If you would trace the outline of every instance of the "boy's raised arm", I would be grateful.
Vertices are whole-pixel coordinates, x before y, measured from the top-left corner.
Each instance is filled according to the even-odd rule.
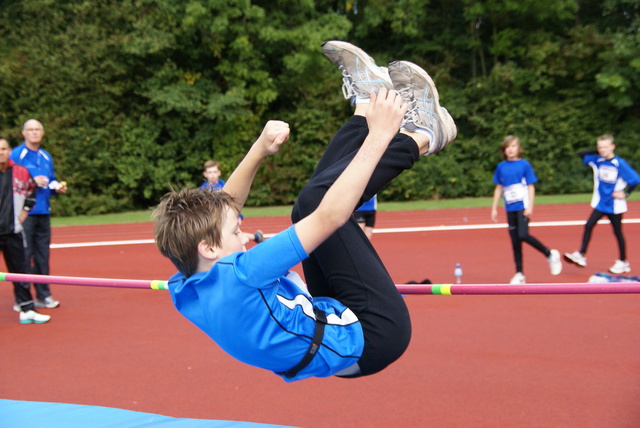
[[[377,165],[392,139],[397,133],[403,118],[407,110],[407,105],[403,103],[402,98],[394,90],[388,91],[383,87],[377,96],[371,91],[370,105],[366,116],[369,129],[368,135],[354,158],[327,192],[316,210],[295,225],[295,230],[304,249],[309,254],[340,227],[346,223],[353,212],[365,189]]]
[[[274,154],[278,152],[281,145],[289,139],[289,125],[285,122],[272,120],[268,121],[259,137],[249,150],[247,154],[236,168],[227,181],[222,190],[229,194],[234,198],[237,210],[240,212],[244,206],[250,190],[251,186],[260,164],[266,156]]]

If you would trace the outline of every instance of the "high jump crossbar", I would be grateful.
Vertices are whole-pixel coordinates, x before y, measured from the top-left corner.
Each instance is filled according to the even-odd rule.
[[[541,283],[517,285],[503,284],[396,284],[400,294],[456,295],[511,295],[534,294],[540,295],[553,294],[633,294],[640,293],[640,282],[613,282],[609,283]],[[7,273],[0,272],[0,281],[5,281],[72,285],[87,286],[168,290],[167,281],[157,280],[139,280],[59,276]]]

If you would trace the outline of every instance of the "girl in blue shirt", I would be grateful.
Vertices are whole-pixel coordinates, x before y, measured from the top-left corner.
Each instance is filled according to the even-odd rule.
[[[529,234],[529,220],[533,213],[533,202],[535,194],[535,189],[534,185],[538,180],[530,163],[522,158],[523,150],[518,137],[509,135],[503,141],[501,147],[501,155],[505,160],[498,165],[494,173],[493,182],[496,186],[494,193],[491,213],[492,221],[497,222],[497,209],[501,196],[504,200],[510,234],[516,267],[516,273],[509,283],[514,284],[525,284],[525,277],[523,272],[522,249],[522,241],[527,243],[545,255],[549,264],[552,275],[557,275],[563,270],[559,252],[554,249],[552,250],[545,246],[537,239]]]

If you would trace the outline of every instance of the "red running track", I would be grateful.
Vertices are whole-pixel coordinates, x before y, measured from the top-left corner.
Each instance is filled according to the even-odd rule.
[[[314,379],[288,384],[273,374],[235,361],[174,310],[167,291],[119,289],[54,285],[54,296],[62,302],[61,308],[41,311],[53,315],[50,324],[22,326],[12,310],[12,286],[0,287],[0,380],[0,398],[107,406],[178,417],[256,422],[305,427],[344,426],[390,427],[640,427],[640,295],[465,296],[406,296],[414,327],[412,343],[403,357],[382,373],[360,380]],[[375,234],[373,241],[396,283],[429,278],[435,283],[452,282],[454,263],[461,262],[466,283],[506,283],[513,274],[513,263],[507,230],[491,229]],[[152,224],[128,224],[96,227],[83,226],[54,228],[51,266],[53,275],[141,279],[166,279],[175,269],[149,244],[62,248],[65,243],[152,239]],[[589,267],[585,270],[565,264],[562,275],[551,277],[544,257],[527,246],[524,251],[525,273],[529,282],[585,282],[592,273],[606,270],[617,256],[614,237],[608,224],[597,226],[588,252]],[[378,230],[392,228],[489,223],[489,209],[475,209],[379,213]],[[530,229],[542,242],[563,252],[577,250],[583,226],[544,226]],[[536,207],[534,222],[585,220],[591,210],[586,204]],[[640,223],[624,224],[633,274],[640,272]],[[287,218],[247,218],[243,225],[246,232],[259,228],[269,234],[288,225]],[[640,203],[633,203],[626,219],[640,218]]]

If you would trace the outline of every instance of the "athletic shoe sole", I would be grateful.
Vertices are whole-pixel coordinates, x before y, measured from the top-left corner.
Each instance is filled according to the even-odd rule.
[[[580,261],[575,259],[569,254],[565,253],[563,256],[565,260],[582,268],[586,267],[586,263],[584,263]]]
[[[49,320],[39,321],[28,319],[30,320],[20,320],[20,324],[26,325],[27,324],[41,324],[49,322]]]
[[[631,271],[631,269],[629,268],[621,270],[614,270],[610,268],[609,271],[610,272],[614,274],[621,274],[630,273]]]

